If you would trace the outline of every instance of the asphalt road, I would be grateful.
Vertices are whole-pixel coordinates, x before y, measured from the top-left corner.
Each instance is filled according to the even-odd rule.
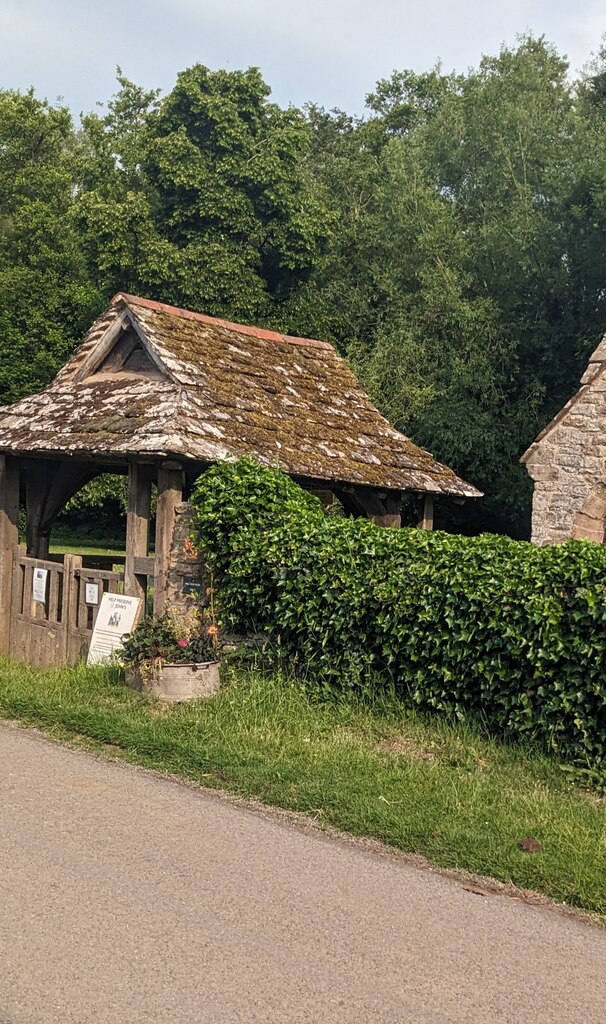
[[[35,733],[0,725],[0,1024],[295,1024],[424,1024],[512,1022],[602,1024],[606,1021],[606,932],[561,915],[498,895],[475,895],[455,881],[414,867],[402,860],[309,832],[263,812],[132,768],[53,745]]]

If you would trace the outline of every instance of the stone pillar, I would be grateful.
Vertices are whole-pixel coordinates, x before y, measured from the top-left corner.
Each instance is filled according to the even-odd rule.
[[[206,590],[207,582],[205,578],[202,556],[196,549],[191,538],[192,518],[191,506],[185,501],[174,507],[174,525],[167,579],[167,594],[168,606],[178,608],[181,612],[186,613],[205,603],[207,599]]]
[[[154,593],[154,616],[161,616],[167,610],[174,610],[184,615],[207,603],[206,580],[202,556],[196,549],[191,538],[191,505],[186,502],[171,502],[170,513],[166,513],[164,529],[166,544],[162,558],[163,574],[158,587],[158,578],[156,574]],[[156,564],[158,564],[158,549],[156,549]]]

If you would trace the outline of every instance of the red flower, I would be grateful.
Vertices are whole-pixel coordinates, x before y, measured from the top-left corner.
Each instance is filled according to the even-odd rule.
[[[182,639],[178,641],[178,646],[182,648],[184,648],[188,646],[187,641]]]

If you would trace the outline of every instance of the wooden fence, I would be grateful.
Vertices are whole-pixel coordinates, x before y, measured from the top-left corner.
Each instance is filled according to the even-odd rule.
[[[86,656],[103,592],[123,593],[124,573],[82,565],[82,556],[65,554],[62,561],[37,559],[26,556],[20,547],[13,550],[9,637],[8,651],[11,655],[34,666],[43,668],[66,664],[74,664]],[[34,573],[36,569],[46,570],[42,599],[35,600]],[[97,603],[87,600],[87,584],[96,584]]]

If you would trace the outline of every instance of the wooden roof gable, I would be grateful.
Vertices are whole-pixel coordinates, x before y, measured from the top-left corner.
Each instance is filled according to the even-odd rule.
[[[174,457],[206,463],[250,453],[265,464],[278,465],[294,476],[398,490],[476,497],[481,494],[392,427],[378,412],[346,364],[331,345],[214,318],[119,292],[47,390],[0,410],[0,450],[32,454],[53,453],[112,458],[130,456]]]

